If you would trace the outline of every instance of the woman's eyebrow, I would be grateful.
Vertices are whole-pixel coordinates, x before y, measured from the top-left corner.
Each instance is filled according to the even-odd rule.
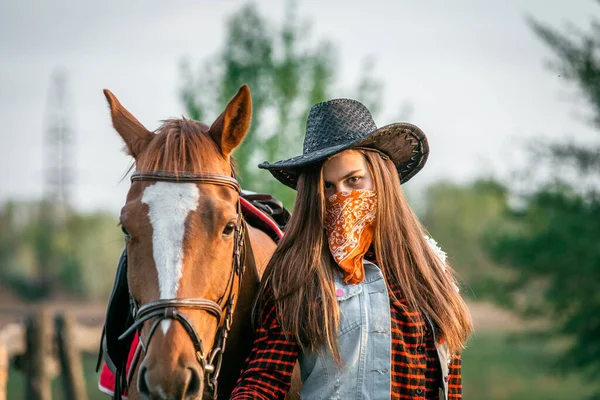
[[[358,169],[353,171],[352,171],[343,176],[340,180],[341,181],[342,181],[358,173],[363,171],[363,169]],[[323,181],[328,184],[330,184],[333,182],[325,181],[327,180]]]

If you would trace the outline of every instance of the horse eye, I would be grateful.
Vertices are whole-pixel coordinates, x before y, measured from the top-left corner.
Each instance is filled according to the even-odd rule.
[[[122,225],[121,224],[121,229],[125,237],[125,238],[129,239],[131,236],[124,226]]]
[[[225,227],[223,231],[223,236],[228,236],[232,235],[235,230],[236,224],[233,222],[229,222]]]

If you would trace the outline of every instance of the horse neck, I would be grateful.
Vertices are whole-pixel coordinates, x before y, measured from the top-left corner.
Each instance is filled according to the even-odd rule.
[[[254,268],[246,268],[237,300],[231,328],[228,337],[226,350],[223,356],[223,363],[218,382],[219,392],[219,398],[228,398],[233,389],[253,344],[253,337],[252,310],[259,288],[262,272],[269,257],[264,257],[265,247],[268,249],[267,253],[272,253],[271,249],[274,249],[275,245],[267,235],[256,235],[253,227],[249,227],[249,236],[255,259]]]

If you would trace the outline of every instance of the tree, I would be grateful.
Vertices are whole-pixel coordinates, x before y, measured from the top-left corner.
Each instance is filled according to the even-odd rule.
[[[537,317],[550,322],[541,329],[537,337],[549,340],[561,339],[562,350],[554,368],[565,373],[580,372],[597,385],[600,381],[600,275],[600,197],[597,186],[600,169],[600,144],[596,143],[581,143],[575,135],[571,139],[549,144],[531,158],[538,170],[542,165],[552,169],[553,178],[525,195],[520,207],[512,207],[507,216],[510,222],[501,231],[489,232],[489,247],[495,260],[511,268],[510,277],[498,282],[501,291],[512,295],[502,297],[502,303],[528,317]],[[554,66],[583,97],[592,111],[591,124],[600,131],[600,24],[593,22],[588,32],[572,31],[563,33],[532,19],[530,23],[537,36],[554,52],[557,61]],[[593,398],[600,398],[600,393]]]
[[[425,197],[426,209],[422,216],[422,222],[434,239],[439,242],[444,250],[448,253],[449,261],[458,274],[465,289],[464,294],[479,300],[489,297],[495,292],[494,278],[502,277],[504,272],[494,261],[490,259],[484,238],[485,234],[503,222],[503,215],[508,206],[508,191],[503,185],[491,179],[480,179],[470,184],[458,184],[445,181],[434,183],[426,189]]]
[[[223,109],[229,99],[244,82],[251,88],[253,104],[253,116],[251,128],[242,144],[234,153],[242,184],[247,189],[272,193],[290,207],[293,203],[295,192],[276,182],[269,173],[258,169],[257,164],[264,160],[273,161],[301,154],[306,118],[310,108],[313,104],[330,99],[332,93],[336,68],[336,50],[332,43],[324,40],[313,45],[310,40],[310,27],[298,22],[293,2],[288,1],[284,22],[280,27],[263,17],[251,2],[231,16],[227,22],[226,39],[222,49],[204,62],[197,77],[192,72],[188,61],[183,64],[183,81],[181,96],[189,117],[209,123]],[[375,113],[378,108],[382,85],[373,76],[373,62],[365,62],[353,96],[362,101]]]
[[[122,235],[117,227],[118,222],[115,217],[105,212],[86,214],[71,212],[60,225],[54,225],[46,214],[49,205],[43,201],[37,202],[8,202],[0,206],[0,283],[9,286],[22,297],[34,299],[51,297],[58,294],[92,298],[106,296],[112,286],[114,268],[123,247]]]

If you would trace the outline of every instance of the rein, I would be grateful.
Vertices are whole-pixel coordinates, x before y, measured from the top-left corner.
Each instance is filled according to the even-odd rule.
[[[217,386],[228,335],[233,319],[233,314],[236,302],[236,294],[239,293],[245,268],[244,264],[246,252],[244,248],[245,241],[249,239],[247,235],[245,223],[242,218],[241,204],[239,198],[237,204],[237,223],[235,229],[232,270],[226,290],[217,302],[208,299],[196,298],[159,299],[139,306],[129,292],[134,322],[118,339],[124,340],[136,331],[142,348],[145,354],[153,335],[160,322],[164,320],[174,320],[179,322],[185,330],[193,344],[197,361],[202,366],[208,389],[213,399],[217,399]],[[205,173],[191,173],[153,172],[137,171],[132,174],[131,181],[162,181],[182,183],[192,182],[224,186],[241,193],[241,187],[235,178],[219,174]],[[192,322],[181,309],[205,311],[213,315],[217,320],[217,330],[213,347],[210,352],[206,352],[202,345],[202,341]],[[152,324],[145,342],[142,338],[142,328],[146,322],[152,320]],[[133,371],[136,365],[132,365],[129,370]],[[235,288],[235,282],[237,278],[237,292]],[[252,258],[251,248],[248,252]]]

